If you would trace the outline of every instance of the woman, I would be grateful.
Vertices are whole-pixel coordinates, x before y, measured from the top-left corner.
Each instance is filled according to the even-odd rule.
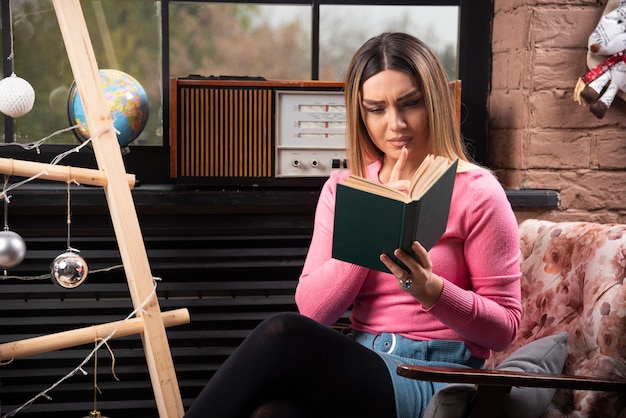
[[[239,417],[420,417],[434,392],[443,385],[402,378],[394,372],[398,363],[440,365],[462,367],[481,367],[491,350],[503,350],[514,338],[521,316],[520,294],[519,241],[515,217],[499,183],[488,171],[470,163],[462,145],[445,72],[435,54],[418,39],[403,33],[386,33],[369,40],[356,52],[349,66],[346,79],[347,149],[351,172],[405,191],[414,171],[428,154],[460,159],[446,232],[428,253],[416,241],[412,247],[417,259],[397,249],[395,254],[408,268],[408,272],[383,254],[381,260],[393,274],[383,273],[331,258],[335,187],[348,176],[348,172],[332,172],[319,197],[312,240],[296,292],[296,301],[301,314],[280,314],[265,321],[246,339],[209,382],[186,416]],[[344,334],[330,328],[351,306],[351,330]]]

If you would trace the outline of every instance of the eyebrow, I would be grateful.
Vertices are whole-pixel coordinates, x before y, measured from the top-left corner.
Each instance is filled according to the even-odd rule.
[[[421,90],[417,89],[415,89],[398,98],[397,97],[397,101],[400,101],[408,99],[418,95],[423,94]],[[382,100],[378,100],[380,101],[364,98],[363,97],[362,101],[364,104],[373,105],[381,103],[385,102]]]

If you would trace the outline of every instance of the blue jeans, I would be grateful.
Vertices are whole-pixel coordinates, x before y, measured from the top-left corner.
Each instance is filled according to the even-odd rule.
[[[357,342],[379,354],[388,367],[392,380],[396,403],[397,418],[420,418],[423,414],[428,403],[436,391],[444,387],[445,383],[421,381],[402,377],[397,374],[396,369],[399,364],[426,365],[449,367],[461,367],[482,368],[484,360],[472,356],[468,347],[462,341],[435,340],[427,341],[417,341],[392,333],[371,334],[357,331],[349,331],[345,333]]]

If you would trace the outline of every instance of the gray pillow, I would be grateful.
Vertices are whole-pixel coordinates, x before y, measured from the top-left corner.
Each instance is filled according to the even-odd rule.
[[[495,370],[500,370],[535,373],[561,374],[563,369],[567,353],[568,334],[564,332],[559,334],[548,336],[534,341],[519,348],[497,366]],[[545,411],[552,399],[556,389],[550,388],[512,387],[510,395],[503,402],[503,411],[508,418],[529,418],[538,417]],[[460,418],[464,417],[475,387],[468,384],[451,384],[438,391],[429,402],[423,418]]]
[[[564,332],[559,334],[541,338],[519,348],[497,366],[496,370],[514,371],[532,373],[562,374],[567,354],[568,333]],[[510,418],[526,418],[539,417],[546,409],[554,396],[556,388],[517,387],[513,386],[510,395],[503,403],[503,408]]]
[[[429,402],[422,418],[462,418],[466,417],[468,408],[471,400],[474,394],[474,386],[469,384],[450,384],[436,392]]]

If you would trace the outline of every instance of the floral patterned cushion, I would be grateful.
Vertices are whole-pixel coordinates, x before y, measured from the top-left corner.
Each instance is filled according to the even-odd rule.
[[[563,373],[568,374],[593,376],[603,378],[626,378],[626,225],[577,222],[563,222],[557,223],[540,220],[526,220],[520,224],[523,316],[518,335],[507,350],[493,354],[486,364],[486,368],[494,368],[511,353],[523,345],[540,338],[565,331],[569,333],[568,355]],[[591,391],[558,390],[543,417],[626,417],[626,394]]]

